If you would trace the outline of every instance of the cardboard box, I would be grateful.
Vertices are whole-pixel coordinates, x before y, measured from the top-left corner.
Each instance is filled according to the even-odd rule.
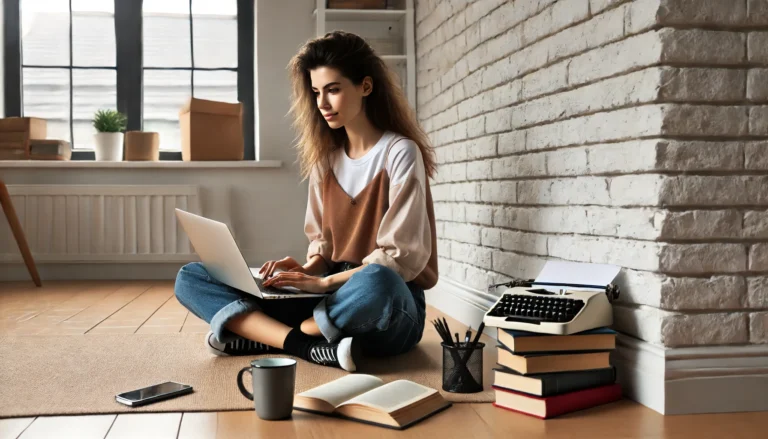
[[[191,98],[179,113],[180,120],[182,151],[182,161],[236,161],[243,160],[244,154],[244,143],[242,123],[243,103],[230,103]]]
[[[8,118],[0,118],[0,156],[0,160],[25,160],[30,158],[30,140],[35,139],[45,139],[47,136],[47,122],[45,119],[30,117],[10,117]]]
[[[47,136],[47,121],[44,119],[32,117],[10,117],[0,119],[0,132],[25,132],[29,135],[28,139],[45,139]]]

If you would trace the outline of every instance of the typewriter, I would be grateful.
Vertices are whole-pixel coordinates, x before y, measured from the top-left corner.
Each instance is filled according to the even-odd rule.
[[[541,284],[535,284],[531,281],[517,280],[509,283],[492,285],[492,287],[507,286],[501,296],[485,315],[483,320],[486,326],[549,334],[566,335],[612,325],[612,308],[610,303],[619,293],[618,287],[610,284],[600,290],[595,290],[595,286],[575,286],[571,288],[561,288],[556,292],[543,288]],[[588,287],[591,289],[578,289]]]

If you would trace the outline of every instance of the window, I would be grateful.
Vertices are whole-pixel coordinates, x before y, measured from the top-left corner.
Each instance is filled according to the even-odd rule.
[[[181,159],[178,111],[189,97],[244,103],[244,159],[254,160],[253,61],[254,10],[252,0],[5,0],[6,81],[6,115],[11,116],[34,116],[48,120],[48,137],[72,141],[74,159],[93,159],[91,118],[98,108],[115,108],[128,116],[128,130],[158,131],[161,139],[161,159]]]
[[[199,98],[232,102],[237,101],[237,8],[235,0],[144,0],[143,12],[144,106],[144,126],[146,130],[159,132],[161,138],[166,140],[164,149],[179,149],[180,141],[178,110],[192,93]]]

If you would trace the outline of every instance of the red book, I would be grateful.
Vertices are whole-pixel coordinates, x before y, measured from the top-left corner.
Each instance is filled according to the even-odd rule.
[[[622,398],[622,390],[618,383],[596,387],[548,397],[539,397],[502,388],[495,385],[491,386],[496,390],[496,402],[492,405],[505,409],[545,419],[572,412],[616,401]]]

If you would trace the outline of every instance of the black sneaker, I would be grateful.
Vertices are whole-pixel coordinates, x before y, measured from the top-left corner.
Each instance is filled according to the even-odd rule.
[[[233,356],[256,355],[279,352],[279,349],[272,347],[268,345],[243,338],[239,338],[231,342],[226,343],[222,343],[218,341],[212,331],[209,331],[205,339],[206,346],[211,353],[217,356]]]
[[[325,340],[316,342],[309,348],[307,360],[313,363],[328,366],[340,368],[353,373],[356,369],[356,363],[360,358],[360,349],[359,344],[351,337],[347,337],[336,343],[329,343]]]

